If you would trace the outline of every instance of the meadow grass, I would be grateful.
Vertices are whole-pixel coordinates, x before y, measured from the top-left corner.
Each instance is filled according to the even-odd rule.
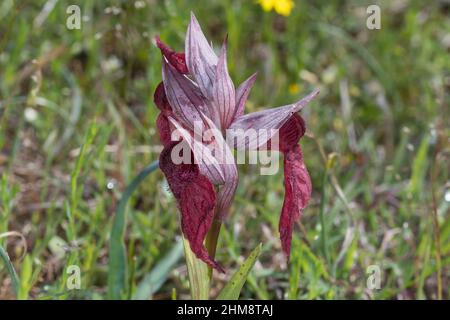
[[[182,50],[190,12],[194,11],[207,36],[217,48],[228,33],[228,63],[232,78],[239,84],[256,70],[259,74],[247,104],[247,111],[290,103],[317,87],[321,89],[320,97],[301,112],[307,123],[307,135],[302,141],[305,160],[313,181],[313,199],[295,230],[290,265],[286,264],[278,237],[278,220],[283,200],[283,174],[260,176],[258,165],[239,166],[240,181],[233,206],[220,235],[217,258],[229,271],[226,275],[214,274],[212,293],[215,297],[231,275],[257,245],[262,242],[261,254],[242,291],[241,298],[278,299],[450,299],[450,115],[450,5],[444,1],[376,1],[381,7],[382,29],[369,31],[366,26],[366,8],[374,1],[298,1],[288,17],[265,11],[254,1],[187,1],[55,1],[23,1],[3,0],[0,4],[0,245],[7,250],[20,282],[12,282],[6,265],[0,264],[0,299],[108,299],[108,257],[113,218],[123,191],[136,175],[158,158],[161,149],[154,123],[159,112],[153,103],[153,91],[161,80],[161,56],[151,39],[157,35],[176,50]],[[188,277],[180,242],[179,214],[161,171],[148,175],[130,197],[124,229],[127,289],[122,298],[184,299],[189,297]],[[84,17],[81,30],[66,29],[67,6],[78,4]],[[79,265],[81,272],[81,290],[67,290],[68,266]],[[372,291],[367,285],[369,267],[375,265],[381,269],[381,287]],[[26,239],[26,255],[22,238],[6,232],[15,230]]]

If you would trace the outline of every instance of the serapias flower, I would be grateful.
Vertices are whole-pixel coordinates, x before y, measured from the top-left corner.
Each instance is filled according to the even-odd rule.
[[[222,219],[226,217],[230,208],[238,182],[238,173],[231,149],[225,140],[225,134],[236,135],[243,130],[254,129],[258,133],[254,140],[242,139],[233,139],[232,147],[237,149],[256,150],[266,149],[279,150],[284,154],[285,196],[279,224],[279,228],[283,251],[289,258],[293,226],[310,199],[312,188],[310,178],[303,161],[303,156],[298,142],[305,132],[305,123],[298,113],[306,104],[318,94],[318,89],[301,100],[293,104],[244,115],[244,106],[256,77],[254,73],[236,89],[228,73],[227,64],[227,42],[225,41],[218,57],[205,37],[195,16],[191,13],[191,20],[187,30],[184,53],[175,52],[157,38],[156,42],[163,56],[162,81],[155,91],[154,102],[161,111],[157,119],[157,126],[164,149],[160,156],[160,166],[177,201],[181,216],[182,232],[190,244],[191,249],[199,259],[218,270],[224,271],[209,253],[203,243],[214,219]],[[203,128],[219,132],[211,139],[196,135],[196,127],[200,124]],[[181,149],[182,156],[193,156],[195,163],[180,163],[174,161],[173,154],[179,154]],[[173,133],[178,132],[178,138],[173,141]],[[279,143],[275,139],[274,132],[278,133]],[[185,155],[187,149],[191,154]]]
[[[285,16],[289,16],[294,6],[294,4],[293,0],[258,0],[258,2],[263,9],[263,10],[268,12],[274,9],[278,14]]]

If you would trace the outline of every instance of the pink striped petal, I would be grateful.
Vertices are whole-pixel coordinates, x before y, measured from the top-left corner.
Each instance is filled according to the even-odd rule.
[[[177,132],[181,135],[183,139],[189,146],[193,153],[195,160],[196,164],[198,164],[201,173],[207,177],[211,181],[215,184],[224,184],[226,180],[221,164],[216,156],[212,154],[210,149],[201,141],[197,140],[197,138],[193,137],[192,133],[182,127],[178,121],[172,117],[168,117],[169,122],[176,128]]]
[[[280,107],[269,109],[248,114],[236,119],[229,128],[232,129],[226,132],[233,140],[235,148],[239,150],[246,149],[255,150],[262,146],[264,146],[267,142],[284,124],[291,117],[309,103],[312,99],[318,95],[319,90],[315,90],[307,96],[296,103]],[[245,131],[250,129],[256,130],[256,134],[249,137],[249,139],[241,139],[242,130]]]
[[[198,22],[193,13],[191,13],[191,20],[187,30],[185,45],[185,55],[188,68],[190,73],[199,86],[201,91],[205,97],[210,98],[212,95],[213,82],[215,78],[216,66],[218,62],[218,58],[205,37]]]
[[[228,128],[234,118],[235,108],[235,87],[229,75],[227,65],[227,41],[225,40],[221,51],[216,69],[216,76],[213,85],[213,107],[218,109],[219,113],[219,119],[212,119],[218,128]]]
[[[236,119],[240,117],[244,114],[245,104],[246,102],[251,89],[256,79],[257,73],[255,73],[252,75],[239,86],[236,90],[236,108],[235,112],[234,119]]]
[[[224,177],[224,184],[220,188],[218,193],[216,210],[218,217],[222,219],[226,217],[231,206],[238,183],[238,173],[236,164],[231,150],[220,131],[214,124],[211,119],[205,117],[205,121],[211,130],[216,130],[214,136],[215,140],[214,141],[216,148],[215,158],[219,160]]]
[[[174,113],[182,124],[193,131],[195,121],[203,121],[200,115],[200,111],[208,114],[207,102],[204,98],[196,85],[189,79],[177,70],[165,59],[163,59],[163,81],[167,99]]]

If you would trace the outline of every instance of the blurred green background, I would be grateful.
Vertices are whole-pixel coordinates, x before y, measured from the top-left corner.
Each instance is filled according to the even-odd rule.
[[[283,199],[283,174],[262,177],[257,166],[239,166],[240,182],[230,215],[221,233],[217,258],[229,273],[215,276],[213,295],[218,292],[232,272],[258,243],[263,242],[262,254],[245,286],[241,298],[288,299],[449,299],[450,282],[450,116],[450,1],[381,1],[297,1],[289,14],[281,15],[274,10],[266,11],[255,1],[159,1],[153,0],[129,1],[1,0],[0,13],[0,244],[7,250],[20,277],[19,297],[34,299],[106,299],[108,266],[108,245],[112,218],[123,189],[141,169],[157,158],[161,149],[154,123],[158,112],[152,101],[153,91],[161,79],[161,56],[151,40],[156,35],[176,50],[184,50],[184,37],[191,10],[195,13],[206,35],[218,49],[227,33],[229,42],[228,65],[236,85],[257,70],[258,77],[247,104],[247,112],[293,102],[318,86],[321,96],[302,111],[309,132],[301,143],[313,183],[313,197],[294,233],[292,256],[288,266],[281,252],[277,226]],[[189,297],[187,274],[179,244],[180,230],[176,204],[160,171],[147,177],[130,202],[126,238],[129,266],[129,297],[164,299]],[[381,7],[381,30],[368,30],[366,8],[373,3]],[[80,30],[67,30],[68,5],[79,5],[83,17]],[[0,299],[15,298],[7,271],[0,263]],[[81,272],[81,290],[67,290],[69,265],[79,265]],[[381,288],[372,290],[367,285],[371,265],[380,268]]]

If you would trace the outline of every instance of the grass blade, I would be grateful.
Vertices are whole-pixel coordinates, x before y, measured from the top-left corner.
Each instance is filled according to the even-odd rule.
[[[133,299],[140,300],[151,299],[153,294],[162,286],[167,279],[169,273],[173,268],[179,260],[182,255],[183,249],[183,245],[181,241],[178,241],[172,248],[157,264],[152,270],[151,272],[146,275],[139,285]]]
[[[111,299],[121,299],[126,292],[127,282],[127,259],[124,241],[125,227],[126,223],[127,205],[128,201],[133,193],[144,179],[151,173],[157,169],[159,165],[159,161],[154,161],[140,172],[126,188],[121,198],[117,208],[116,213],[113,219],[113,224],[110,237],[109,248],[109,260],[108,283],[108,297]]]
[[[262,244],[259,244],[250,254],[248,258],[244,262],[241,267],[237,270],[230,280],[225,286],[220,293],[217,298],[217,300],[237,300],[239,297],[244,284],[259,255],[260,255]]]
[[[2,259],[11,278],[13,288],[16,295],[16,297],[19,291],[20,283],[19,278],[9,257],[7,253],[3,248],[4,247],[0,246],[0,256]]]

